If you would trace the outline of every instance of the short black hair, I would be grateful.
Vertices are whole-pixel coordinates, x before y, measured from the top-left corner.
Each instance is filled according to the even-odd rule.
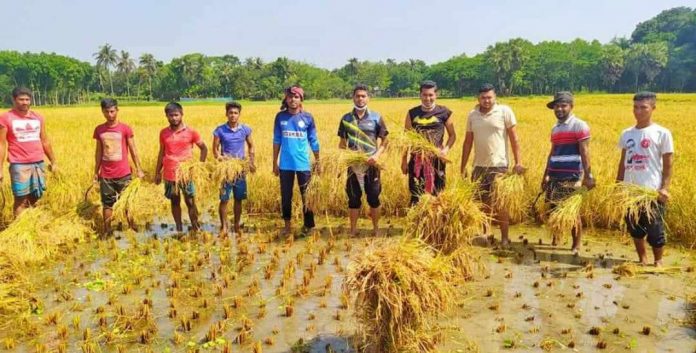
[[[356,84],[353,89],[353,94],[354,96],[357,91],[365,91],[369,93],[369,89],[367,85],[363,84]]]
[[[116,99],[110,98],[103,98],[100,103],[101,109],[104,110],[114,107],[118,107],[118,103]]]
[[[226,114],[230,109],[235,108],[240,112],[241,112],[242,108],[241,104],[235,101],[230,101],[225,104],[225,110]]]
[[[491,91],[496,92],[494,84],[486,83],[481,86],[480,87],[478,91],[479,94]]]
[[[19,86],[21,87],[17,87],[12,90],[12,95],[13,99],[23,95],[28,95],[26,96],[32,97],[33,95],[32,90],[28,89],[30,88]]]
[[[436,82],[431,80],[424,80],[426,81],[422,81],[420,85],[419,91],[422,92],[423,89],[429,89],[434,88],[436,92],[438,91],[438,87]]]
[[[656,93],[648,91],[641,91],[643,92],[639,92],[634,95],[633,100],[635,102],[639,101],[648,100],[650,101],[652,105],[656,105],[655,104],[657,100],[657,96]]]
[[[183,114],[183,108],[179,103],[175,102],[171,102],[167,104],[164,109],[165,114],[169,115],[171,113],[177,111]]]

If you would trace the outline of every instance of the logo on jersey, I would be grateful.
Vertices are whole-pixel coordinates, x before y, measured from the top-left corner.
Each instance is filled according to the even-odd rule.
[[[305,125],[304,121],[300,121],[299,120],[298,125],[300,128],[305,128],[306,124]]]
[[[641,147],[646,148],[648,148],[650,145],[650,140],[647,138],[643,138],[645,139],[641,140]]]
[[[40,120],[27,120],[24,119],[20,120],[12,120],[12,130],[18,142],[27,142],[40,141]]]

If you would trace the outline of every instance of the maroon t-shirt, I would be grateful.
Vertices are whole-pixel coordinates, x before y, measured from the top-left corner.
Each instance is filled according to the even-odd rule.
[[[131,171],[128,159],[128,138],[133,137],[132,129],[127,125],[119,122],[116,126],[111,127],[106,123],[100,125],[95,128],[93,138],[101,142],[102,146],[102,158],[99,171],[99,176],[107,179],[120,178],[131,174]]]

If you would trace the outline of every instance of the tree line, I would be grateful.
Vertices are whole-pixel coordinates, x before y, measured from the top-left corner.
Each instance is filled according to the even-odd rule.
[[[481,84],[488,82],[495,84],[502,95],[550,94],[558,90],[594,92],[629,92],[644,89],[666,92],[696,92],[696,9],[678,7],[664,11],[650,20],[638,24],[629,38],[616,38],[608,43],[578,39],[570,42],[544,41],[536,44],[521,38],[495,43],[482,52],[471,57],[463,54],[432,65],[416,59],[398,62],[392,59],[384,61],[362,61],[353,57],[342,67],[330,70],[284,57],[266,63],[259,57],[242,59],[234,55],[208,56],[198,53],[183,55],[165,63],[146,53],[135,59],[125,50],[118,51],[109,44],[104,44],[94,53],[95,65],[66,56],[49,53],[22,53],[15,51],[0,51],[0,88],[6,104],[11,102],[8,94],[14,86],[27,86],[35,92],[35,104],[72,104],[93,101],[107,95],[127,100],[174,100],[185,98],[230,97],[236,99],[263,100],[278,99],[284,87],[297,83],[305,87],[309,99],[345,98],[355,83],[367,84],[376,96],[391,97],[415,96],[419,83],[426,78],[435,80],[441,88],[441,95],[455,97],[473,94]]]

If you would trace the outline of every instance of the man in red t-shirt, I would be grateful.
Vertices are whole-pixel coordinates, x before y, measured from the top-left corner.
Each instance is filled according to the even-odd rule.
[[[207,155],[207,147],[197,131],[183,124],[183,107],[174,101],[165,106],[165,113],[170,126],[160,131],[160,146],[156,169],[155,183],[159,185],[164,177],[165,184],[165,195],[171,202],[172,212],[178,233],[183,231],[180,202],[182,192],[184,196],[184,200],[187,206],[192,229],[195,231],[199,229],[197,208],[195,202],[195,187],[192,181],[185,183],[177,180],[176,175],[179,164],[192,158],[194,143],[200,150],[200,161],[204,162]]]
[[[111,234],[111,227],[112,209],[122,192],[131,181],[131,170],[128,160],[129,150],[135,165],[137,175],[140,179],[144,176],[135,143],[132,129],[127,125],[118,121],[118,104],[116,100],[111,98],[106,98],[101,100],[101,109],[106,121],[95,128],[93,136],[96,142],[94,181],[99,181],[104,222],[103,235],[107,236]],[[134,229],[134,223],[127,214],[129,226]]]
[[[32,91],[23,87],[19,87],[12,90],[13,108],[0,116],[0,183],[3,178],[1,171],[7,153],[10,166],[10,175],[14,200],[14,213],[16,218],[26,207],[33,207],[46,189],[44,157],[48,158],[50,163],[49,169],[54,173],[58,170],[55,157],[45,129],[44,118],[30,109],[31,103]]]

